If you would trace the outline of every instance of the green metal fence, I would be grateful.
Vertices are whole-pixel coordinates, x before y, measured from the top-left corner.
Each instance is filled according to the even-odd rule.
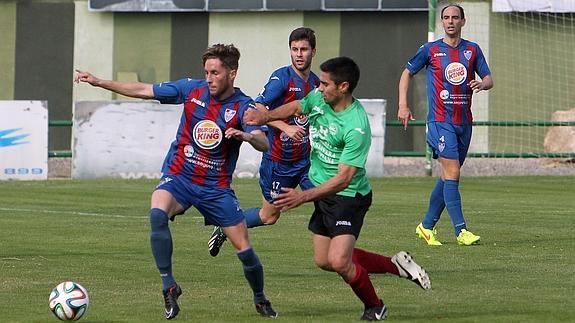
[[[71,127],[73,124],[72,120],[49,120],[49,124],[48,122],[49,127]],[[48,152],[48,157],[72,157],[72,153],[71,150],[54,150]]]
[[[539,158],[543,157],[548,158],[571,158],[575,157],[575,152],[549,153],[527,152],[529,153],[499,152],[470,152],[466,155],[469,157],[506,158]],[[575,121],[555,121],[533,120],[513,120],[509,121],[474,121],[473,126],[503,126],[507,127],[524,126],[541,126],[545,127],[554,126],[575,126]],[[384,156],[407,157],[426,157],[426,151],[389,151],[384,153]],[[386,126],[404,126],[401,122],[397,120],[386,120]],[[426,126],[426,121],[422,120],[416,120],[409,123],[410,126]]]

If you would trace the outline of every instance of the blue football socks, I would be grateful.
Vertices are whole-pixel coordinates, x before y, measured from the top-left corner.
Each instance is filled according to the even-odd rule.
[[[246,220],[247,227],[250,228],[256,227],[264,225],[259,215],[260,208],[251,208],[244,211],[244,216]]]
[[[466,224],[463,215],[462,209],[461,198],[459,190],[459,180],[445,180],[444,188],[444,192],[445,204],[452,221],[454,228],[455,235],[458,236],[462,229],[466,229]]]
[[[166,290],[174,284],[175,282],[172,272],[172,264],[171,259],[173,250],[173,246],[171,234],[168,224],[168,216],[163,210],[156,208],[150,209],[150,221],[151,229],[150,240],[152,252],[163,283],[163,289]]]
[[[422,222],[423,228],[432,230],[436,224],[439,220],[442,213],[445,207],[444,190],[444,181],[439,177],[433,190],[431,193],[430,197],[428,210]]]
[[[264,285],[263,267],[260,262],[260,261],[252,247],[243,251],[237,253],[238,258],[239,258],[243,265],[244,274],[249,283],[254,295],[254,303],[257,304],[267,301],[265,295],[263,291]]]

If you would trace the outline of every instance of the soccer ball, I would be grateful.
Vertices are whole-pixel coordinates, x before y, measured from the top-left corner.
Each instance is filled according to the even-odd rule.
[[[49,299],[49,307],[53,314],[60,320],[67,321],[79,320],[85,313],[89,305],[89,298],[86,289],[80,285],[74,282],[67,281],[59,284],[51,291]]]

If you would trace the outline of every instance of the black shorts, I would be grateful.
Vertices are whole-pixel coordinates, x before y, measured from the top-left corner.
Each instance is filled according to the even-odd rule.
[[[353,197],[334,195],[324,198],[314,202],[315,208],[311,218],[309,222],[308,229],[316,234],[332,238],[339,235],[349,234],[354,235],[357,240],[361,230],[365,216],[372,202],[372,192],[364,196],[358,193]]]

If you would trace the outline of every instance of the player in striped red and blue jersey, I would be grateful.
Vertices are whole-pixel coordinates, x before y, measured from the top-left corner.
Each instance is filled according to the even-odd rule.
[[[234,192],[230,187],[232,174],[236,164],[241,143],[246,141],[259,151],[266,151],[270,145],[260,127],[247,126],[242,122],[245,110],[256,107],[254,101],[233,85],[237,72],[240,53],[233,45],[217,44],[207,49],[203,56],[205,80],[182,79],[178,81],[155,84],[101,80],[86,72],[78,71],[74,79],[128,96],[146,99],[156,99],[163,103],[178,104],[183,103],[184,107],[176,137],[164,161],[163,176],[152,195],[150,215],[151,233],[150,238],[153,255],[162,280],[166,319],[173,319],[180,311],[177,301],[182,291],[172,275],[172,259],[173,246],[168,221],[193,206],[204,216],[205,224],[221,226],[236,249],[238,257],[243,264],[244,274],[253,292],[253,298],[257,312],[266,317],[277,317],[264,293],[263,268],[258,257],[250,244],[244,215]]]
[[[295,188],[299,185],[304,190],[314,187],[308,177],[310,146],[308,117],[303,115],[289,118],[285,120],[275,121],[268,124],[267,136],[271,148],[263,154],[259,172],[260,176],[259,181],[263,197],[261,208],[251,208],[244,211],[248,228],[275,224],[280,215],[280,209],[273,205],[274,198],[282,192],[283,187]],[[311,65],[316,48],[315,32],[311,28],[301,27],[291,31],[289,38],[291,65],[281,67],[272,73],[260,94],[256,97],[255,101],[258,108],[263,111],[272,110],[286,103],[302,99],[312,90],[319,85],[319,79],[311,70]],[[217,255],[227,236],[216,226],[208,243],[209,252],[213,256]]]
[[[231,96],[219,101],[210,94],[208,84],[203,80],[183,79],[178,81],[155,84],[153,88],[156,99],[165,104],[184,104],[184,109],[177,132],[175,140],[171,145],[163,165],[162,173],[169,175],[179,175],[195,184],[210,187],[229,188],[238,157],[241,140],[225,140],[224,134],[227,129],[238,129],[251,132],[258,129],[242,125],[242,116],[247,108],[256,108],[253,100],[236,87]]]
[[[442,172],[431,194],[428,211],[423,220],[416,228],[416,233],[430,245],[441,245],[441,241],[437,240],[435,226],[442,212],[446,207],[451,218],[459,245],[470,245],[479,243],[480,237],[468,231],[463,215],[459,187],[460,169],[464,162],[468,151],[472,133],[472,119],[471,106],[473,93],[492,88],[493,84],[491,73],[481,49],[477,44],[461,38],[461,30],[465,23],[464,9],[460,5],[450,4],[442,9],[441,18],[445,34],[443,38],[433,42],[427,43],[420,47],[415,56],[408,62],[399,82],[399,99],[398,120],[402,121],[405,128],[413,118],[407,103],[407,94],[411,77],[423,68],[427,68],[427,92],[429,109],[427,119],[427,143],[431,147],[434,158],[438,159],[442,167]],[[475,79],[476,73],[481,79]]]

